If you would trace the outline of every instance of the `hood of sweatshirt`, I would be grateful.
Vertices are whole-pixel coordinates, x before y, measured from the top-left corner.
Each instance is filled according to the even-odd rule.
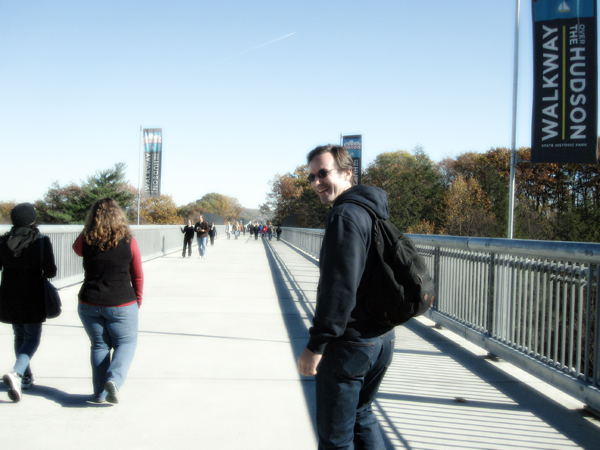
[[[371,186],[366,186],[361,185],[357,186],[353,186],[338,196],[333,205],[334,207],[349,200],[359,202],[367,206],[375,212],[378,217],[384,220],[389,218],[387,195],[383,189]]]

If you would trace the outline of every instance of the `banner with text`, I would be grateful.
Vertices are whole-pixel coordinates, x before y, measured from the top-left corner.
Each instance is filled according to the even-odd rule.
[[[356,177],[357,183],[359,186],[361,183],[361,171],[362,149],[362,135],[354,135],[352,136],[343,136],[342,140],[343,146],[349,153],[353,160],[354,164],[354,173]]]
[[[161,186],[161,167],[162,145],[162,128],[150,128],[148,129],[143,129],[144,163],[142,197],[159,197]]]
[[[598,134],[597,99],[597,37],[596,0],[533,0],[534,75],[531,160],[535,163],[597,163]]]

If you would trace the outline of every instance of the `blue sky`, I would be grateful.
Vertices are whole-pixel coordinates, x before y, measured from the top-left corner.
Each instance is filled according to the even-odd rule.
[[[363,134],[363,168],[382,151],[411,150],[418,145],[435,161],[467,151],[485,152],[492,147],[511,145],[515,0],[251,1],[112,0],[98,1],[0,1],[0,149],[1,155],[0,200],[33,201],[42,197],[50,184],[84,180],[95,172],[125,161],[129,182],[138,185],[139,128],[163,127],[163,162],[162,193],[171,195],[178,206],[195,200],[212,191],[237,198],[244,207],[255,208],[264,201],[274,175],[293,171],[316,145],[339,142],[339,134]],[[517,146],[530,146],[531,100],[531,2],[521,1],[519,104]]]

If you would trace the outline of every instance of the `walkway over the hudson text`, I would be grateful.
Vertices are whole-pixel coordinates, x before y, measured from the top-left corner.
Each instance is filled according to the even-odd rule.
[[[318,274],[317,262],[284,242],[256,240],[247,236],[237,240],[221,237],[208,250],[207,259],[198,259],[197,248],[192,258],[182,258],[180,251],[144,263],[145,291],[140,317],[138,350],[118,405],[91,403],[91,371],[89,363],[89,342],[76,312],[78,284],[60,290],[64,308],[61,316],[45,324],[40,347],[31,365],[39,384],[26,391],[20,404],[9,402],[4,385],[0,387],[0,424],[2,448],[26,447],[40,449],[154,449],[269,450],[316,449],[314,402],[314,380],[297,374],[296,359],[306,343],[314,305]],[[486,352],[425,319],[418,319],[398,328],[394,360],[374,405],[390,449],[596,449],[600,440],[600,422],[585,412],[581,403],[501,360],[488,359]],[[14,362],[11,326],[0,323],[0,357],[6,373]]]

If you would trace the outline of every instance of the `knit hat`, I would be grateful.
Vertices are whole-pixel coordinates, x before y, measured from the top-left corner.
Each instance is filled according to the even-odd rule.
[[[37,213],[34,207],[31,203],[21,203],[15,206],[11,212],[11,220],[14,226],[25,226],[32,225],[35,221],[37,217]]]

